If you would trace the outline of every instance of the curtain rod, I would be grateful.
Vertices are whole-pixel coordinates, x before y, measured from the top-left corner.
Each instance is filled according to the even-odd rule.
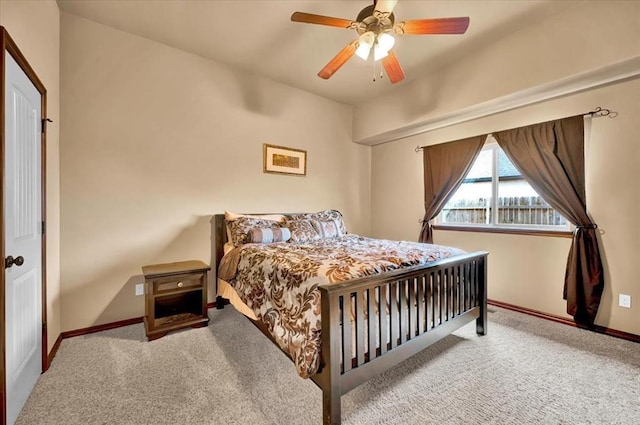
[[[610,118],[614,118],[619,114],[616,112],[606,108],[602,108],[598,106],[592,111],[587,112],[582,115],[586,116],[590,116],[595,118],[600,117],[608,116]],[[427,146],[416,146],[415,151],[416,153],[424,149]]]

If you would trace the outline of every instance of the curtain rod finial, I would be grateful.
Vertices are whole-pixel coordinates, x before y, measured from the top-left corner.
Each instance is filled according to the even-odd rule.
[[[611,109],[604,108],[597,106],[594,110],[587,113],[584,115],[589,115],[593,117],[600,117],[607,116],[610,118],[614,118],[617,116],[617,112],[613,111],[609,110]]]

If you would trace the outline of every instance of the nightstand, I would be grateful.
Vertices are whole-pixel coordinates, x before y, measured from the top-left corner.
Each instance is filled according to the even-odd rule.
[[[187,327],[199,327],[206,326],[209,320],[207,314],[207,274],[211,267],[201,261],[185,261],[181,262],[142,266],[142,271],[145,278],[145,315],[144,320],[146,335],[149,341],[162,337],[171,331]]]

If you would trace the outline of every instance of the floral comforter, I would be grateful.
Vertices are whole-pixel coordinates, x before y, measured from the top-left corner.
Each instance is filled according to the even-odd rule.
[[[402,241],[394,241],[366,238],[355,235],[346,235],[339,238],[327,239],[304,243],[245,244],[229,252],[221,262],[218,276],[231,284],[245,304],[252,309],[256,316],[267,328],[281,348],[291,356],[301,377],[307,378],[318,371],[321,345],[320,294],[317,286],[380,273],[404,267],[424,264],[464,253],[464,251],[451,247]]]

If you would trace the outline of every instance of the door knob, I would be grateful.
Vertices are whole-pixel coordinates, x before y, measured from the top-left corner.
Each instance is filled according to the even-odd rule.
[[[19,256],[14,259],[14,257],[12,256],[8,256],[5,260],[5,268],[9,268],[13,266],[14,264],[17,266],[22,266],[24,263],[24,258],[21,256]]]

